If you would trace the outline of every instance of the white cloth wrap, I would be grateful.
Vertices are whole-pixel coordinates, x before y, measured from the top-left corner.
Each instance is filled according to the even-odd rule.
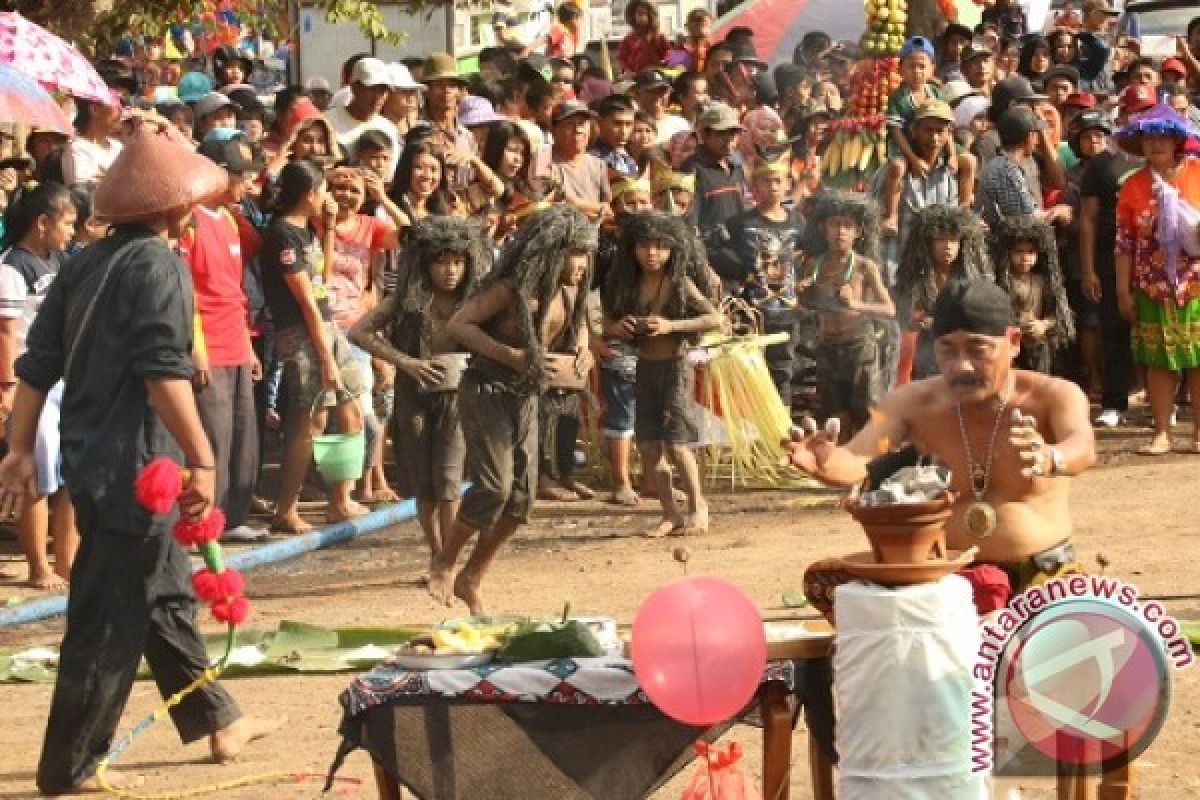
[[[836,732],[839,757],[839,797],[867,800],[975,800],[986,795],[984,776],[971,773],[970,742],[972,671],[981,639],[970,585],[953,574],[933,583],[893,589],[854,581],[835,589],[836,645],[833,663],[838,720]]]

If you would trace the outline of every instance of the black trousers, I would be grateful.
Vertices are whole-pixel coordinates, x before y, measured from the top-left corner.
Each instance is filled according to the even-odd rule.
[[[244,524],[250,515],[254,490],[258,481],[260,448],[259,423],[250,363],[238,366],[211,367],[210,372],[210,385],[195,394],[200,418],[215,455],[216,475],[216,501],[226,515],[226,529],[232,529]]]
[[[89,778],[111,745],[143,654],[164,699],[181,690],[202,674],[207,665],[206,649],[195,624],[196,604],[190,585],[190,559],[169,534],[173,518],[158,518],[143,536],[108,528],[90,496],[72,493],[81,542],[73,567],[64,639],[37,778],[38,789],[46,793],[62,792]],[[196,741],[226,726],[242,716],[238,706],[222,687],[209,683],[171,709],[171,717],[184,743]]]
[[[1133,380],[1133,365],[1131,345],[1131,326],[1119,313],[1116,295],[1116,275],[1098,268],[1102,291],[1099,311],[1102,348],[1102,367],[1103,371],[1101,409],[1114,409],[1121,412],[1128,411],[1128,396]]]

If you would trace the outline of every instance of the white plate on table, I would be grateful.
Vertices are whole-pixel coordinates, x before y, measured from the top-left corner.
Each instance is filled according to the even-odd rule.
[[[394,653],[386,663],[406,669],[421,670],[444,669],[469,669],[485,665],[493,661],[495,656],[494,650],[471,654],[424,654],[408,652],[401,650]]]

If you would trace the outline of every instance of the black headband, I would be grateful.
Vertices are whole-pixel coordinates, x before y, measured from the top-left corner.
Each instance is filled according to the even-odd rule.
[[[978,279],[967,281],[956,281],[943,288],[935,300],[933,311],[933,333],[935,338],[959,331],[989,336],[1003,336],[1013,324],[1011,302],[1008,294],[991,280]]]

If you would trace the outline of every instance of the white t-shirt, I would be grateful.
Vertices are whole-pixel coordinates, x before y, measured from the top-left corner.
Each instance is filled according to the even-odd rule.
[[[331,106],[324,115],[333,128],[338,140],[348,155],[352,153],[353,146],[362,133],[372,129],[381,131],[388,136],[392,144],[392,157],[386,178],[389,183],[393,178],[401,149],[401,138],[396,127],[392,122],[381,115],[376,115],[368,121],[362,121],[352,116],[346,107]]]
[[[59,266],[57,258],[41,259],[21,249],[12,248],[0,254],[0,318],[19,320],[17,331],[17,354],[24,352],[26,336],[56,274]],[[22,265],[29,278],[17,266]]]
[[[91,183],[97,181],[102,173],[109,169],[122,150],[120,141],[109,139],[107,146],[102,146],[82,137],[77,137],[68,144],[64,152],[63,163],[64,178],[68,186]]]
[[[657,122],[657,133],[656,144],[661,145],[666,145],[675,134],[691,130],[691,125],[686,119],[677,115],[669,114]]]

